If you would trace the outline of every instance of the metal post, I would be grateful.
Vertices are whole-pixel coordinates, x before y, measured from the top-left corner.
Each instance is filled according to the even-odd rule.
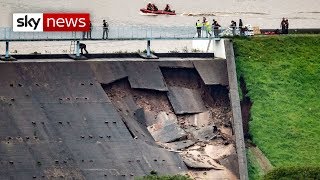
[[[6,35],[7,31],[6,29],[8,28],[4,28],[4,39],[7,39],[7,33]]]
[[[80,57],[80,52],[79,51],[80,45],[80,41],[78,39],[76,46],[76,57]]]
[[[6,50],[5,57],[6,59],[9,58],[9,41],[6,41]]]
[[[150,40],[147,40],[147,57],[150,57],[151,56],[150,47]]]

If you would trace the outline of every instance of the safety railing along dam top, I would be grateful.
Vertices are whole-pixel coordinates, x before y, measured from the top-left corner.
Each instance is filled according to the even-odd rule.
[[[6,48],[5,57],[6,59],[10,57],[9,52],[9,42],[13,41],[17,42],[24,41],[68,41],[75,42],[75,53],[78,58],[80,55],[79,53],[80,41],[89,41],[114,40],[147,40],[147,56],[150,56],[150,40],[192,40],[215,39],[219,39],[221,35],[224,30],[222,29],[214,30],[213,28],[208,31],[204,26],[199,33],[195,27],[191,26],[109,26],[106,30],[102,27],[98,26],[93,26],[89,32],[13,32],[12,27],[8,27],[0,28],[0,41],[5,42],[6,44]]]
[[[196,39],[205,39],[203,38],[214,37],[214,31],[210,30],[211,36],[206,31],[203,27],[200,38],[198,36],[196,28],[191,26],[111,26],[104,32],[103,27],[92,27],[90,32],[13,32],[11,27],[0,28],[0,41],[58,41],[81,40],[101,40],[105,39],[112,40],[170,40],[176,40],[183,39],[181,40]],[[219,33],[223,31],[220,29]]]

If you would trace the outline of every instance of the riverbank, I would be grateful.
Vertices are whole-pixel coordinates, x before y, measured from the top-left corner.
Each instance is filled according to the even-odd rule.
[[[254,146],[257,145],[270,162],[275,169],[279,168],[296,166],[301,167],[315,167],[320,166],[320,135],[320,126],[319,121],[320,113],[320,98],[319,94],[320,86],[320,35],[297,36],[293,35],[284,36],[257,37],[249,39],[235,39],[235,47],[238,76],[243,78],[248,92],[244,95],[250,98],[252,105],[250,112],[248,137],[251,137]],[[249,150],[249,172],[251,179],[259,179],[265,173],[254,156],[253,152]]]

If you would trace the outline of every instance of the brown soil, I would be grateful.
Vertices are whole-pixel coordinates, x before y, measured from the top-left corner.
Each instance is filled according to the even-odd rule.
[[[132,90],[132,93],[135,101],[140,108],[144,108],[145,110],[152,111],[158,113],[161,111],[164,111],[168,113],[174,113],[173,109],[166,94],[166,92],[160,92],[149,90]]]

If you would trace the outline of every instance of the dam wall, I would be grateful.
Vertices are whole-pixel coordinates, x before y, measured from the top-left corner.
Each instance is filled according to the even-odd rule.
[[[49,56],[41,58],[22,56],[15,62],[0,62],[0,69],[0,120],[0,179],[62,178],[67,179],[131,179],[155,172],[159,174],[187,174],[193,178],[213,178],[246,179],[244,168],[240,167],[245,163],[239,122],[242,118],[237,113],[236,87],[234,80],[234,73],[230,74],[235,68],[231,60],[211,57],[172,57],[165,55],[155,60],[145,60],[137,57],[105,58],[92,58],[86,61],[74,61],[62,57],[54,60]]]

